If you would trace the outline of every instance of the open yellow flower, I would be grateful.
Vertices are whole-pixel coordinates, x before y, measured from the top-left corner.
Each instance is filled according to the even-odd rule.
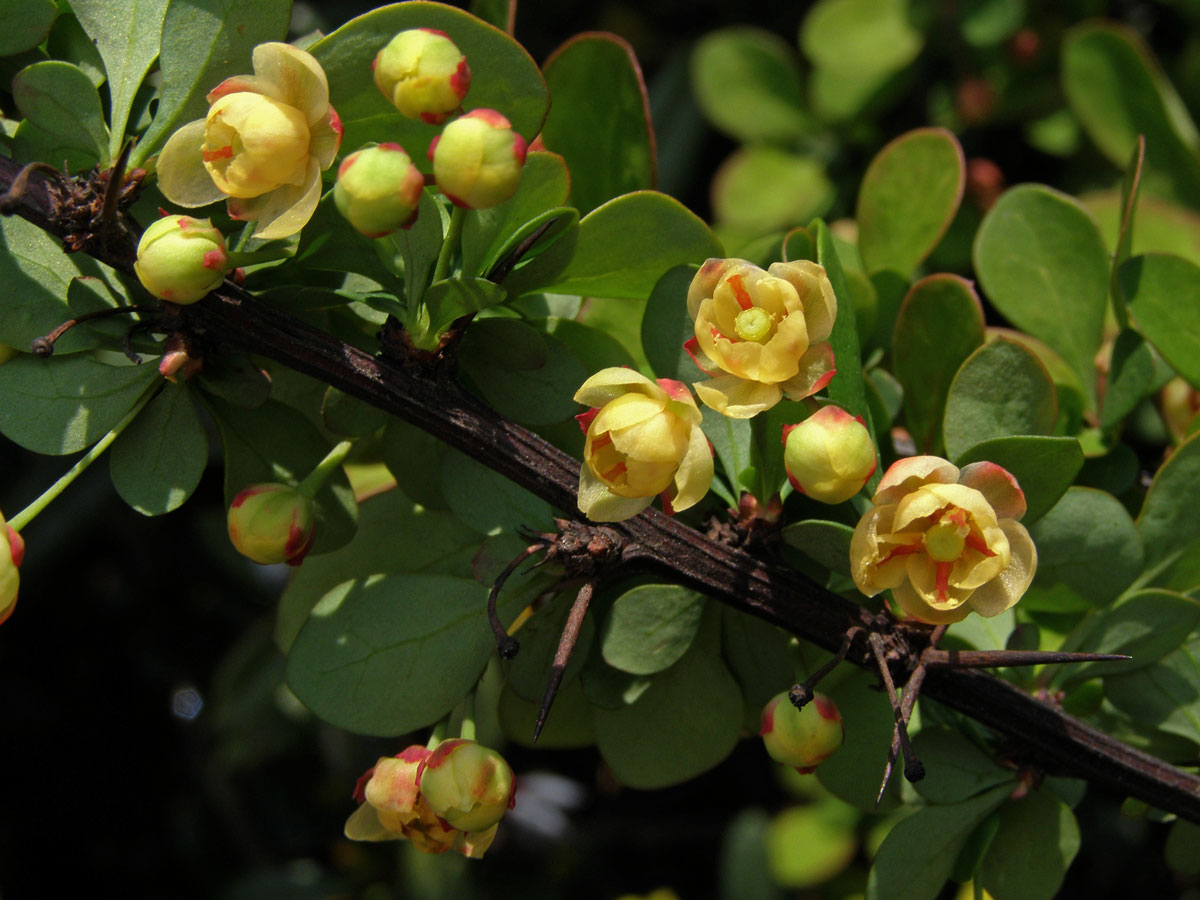
[[[341,143],[342,125],[329,100],[328,84],[322,68],[310,54],[284,43],[258,44],[253,53],[254,76],[235,76],[225,80],[206,96],[210,105],[207,117],[187,124],[173,134],[161,151],[157,166],[160,189],[170,202],[186,207],[200,207],[227,197],[227,210],[234,219],[258,222],[254,237],[269,239],[285,238],[299,231],[310,220],[321,195],[321,172],[331,165]]]
[[[701,414],[685,385],[671,379],[652,380],[631,369],[612,367],[597,372],[583,384],[573,399],[593,408],[577,417],[587,436],[580,476],[578,506],[593,521],[621,521],[642,512],[659,494],[668,513],[693,507],[707,493],[713,476],[712,453],[700,427]]]
[[[766,271],[742,259],[708,259],[694,277],[687,298],[688,310],[695,323],[695,336],[684,345],[700,369],[714,378],[694,385],[699,398],[709,407],[732,418],[749,418],[774,406],[784,396],[797,401],[820,391],[835,374],[832,348],[827,341],[837,312],[837,301],[824,268],[808,260],[773,264]]]
[[[930,624],[947,624],[963,620],[971,610],[990,618],[1012,607],[1029,587],[1037,566],[1036,546],[1019,520],[1026,510],[1024,494],[1010,472],[991,462],[977,462],[960,469],[938,456],[917,456],[896,461],[885,473],[873,498],[874,507],[863,516],[853,534],[850,550],[852,575],[857,587],[869,597],[890,588],[897,603],[911,617]]]

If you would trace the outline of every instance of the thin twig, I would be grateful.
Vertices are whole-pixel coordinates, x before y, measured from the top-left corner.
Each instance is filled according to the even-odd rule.
[[[487,617],[496,640],[498,653],[504,659],[512,659],[519,650],[519,642],[509,634],[499,619],[497,608],[497,598],[504,584],[511,575],[528,557],[546,548],[544,543],[536,543],[528,546],[510,562],[497,577],[489,593],[487,604]]]
[[[551,667],[546,688],[533,731],[533,742],[538,740],[560,685],[579,635],[580,629],[594,592],[595,583],[590,581],[581,586],[572,605],[558,643]]]
[[[808,679],[793,686],[789,692],[789,700],[797,709],[801,709],[813,699],[815,687],[841,662],[845,659],[855,638],[864,633],[864,629],[858,626],[852,626],[845,634],[841,645],[833,657],[814,672]]]
[[[924,767],[913,750],[907,730],[907,720],[903,713],[891,674],[889,664],[884,651],[882,635],[873,631],[868,637],[868,642],[884,684],[893,711],[895,722],[892,741],[898,740],[905,759],[905,776],[911,783],[921,780],[925,774]],[[875,804],[878,808],[891,776],[894,760],[889,758],[877,795]]]

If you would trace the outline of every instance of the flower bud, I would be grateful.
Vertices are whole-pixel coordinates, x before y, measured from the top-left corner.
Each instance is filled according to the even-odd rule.
[[[471,73],[465,57],[443,31],[429,28],[417,28],[400,32],[378,53],[372,65],[375,84],[389,101],[407,118],[419,119],[429,124],[440,124],[459,107],[471,84]]]
[[[823,503],[834,504],[848,500],[860,491],[876,469],[876,451],[870,435],[862,420],[835,406],[825,406],[799,424],[784,428],[784,460],[788,478],[797,491]]]
[[[409,227],[415,220],[425,180],[402,147],[393,143],[384,143],[377,146],[363,148],[348,156],[340,165],[334,191],[334,201],[339,211],[357,231],[371,238],[382,237],[398,229]]]
[[[762,711],[760,734],[769,755],[778,762],[794,767],[803,774],[811,773],[818,764],[833,754],[841,746],[844,736],[844,725],[837,707],[828,696],[818,693],[814,694],[813,700],[798,710],[790,700],[787,691],[772,697]]]
[[[500,754],[473,741],[460,739],[443,741],[424,762],[420,775],[420,792],[435,814],[457,829],[469,832],[481,831],[495,825],[514,804],[515,783],[512,770]]]
[[[196,219],[181,215],[168,215],[153,223],[143,234],[139,243],[134,268],[141,283],[152,295],[179,304],[189,304],[197,301],[221,284],[229,265],[223,234],[206,219]]]
[[[24,542],[19,533],[5,522],[3,515],[0,515],[0,623],[6,621],[14,611],[18,593],[19,583],[18,570],[24,555]]]
[[[165,379],[173,383],[177,383],[189,380],[203,369],[203,357],[198,356],[194,357],[190,355],[187,341],[178,333],[174,333],[167,338],[158,368],[160,374]]]
[[[493,109],[477,109],[451,122],[430,145],[428,155],[432,161],[435,179],[442,192],[456,205],[470,209],[481,209],[496,206],[511,197],[519,186],[526,155],[526,141],[514,132],[508,119]]]
[[[315,534],[315,515],[312,500],[294,487],[279,483],[265,483],[248,487],[237,494],[230,507],[227,519],[229,537],[238,551],[254,561],[263,564],[286,562],[290,565],[299,565],[311,547]]]

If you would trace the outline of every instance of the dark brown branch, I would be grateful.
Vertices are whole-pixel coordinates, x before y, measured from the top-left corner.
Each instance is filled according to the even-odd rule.
[[[210,340],[276,360],[426,430],[569,514],[574,514],[579,463],[530,432],[502,418],[452,380],[368,354],[258,302],[229,282],[199,303],[179,310],[179,329],[206,335]],[[705,593],[734,608],[758,616],[834,653],[848,629],[856,626],[878,633],[899,649],[898,659],[917,660],[927,641],[928,630],[898,625],[814,584],[795,571],[771,565],[738,549],[727,547],[652,509],[610,528],[630,542],[623,555],[631,564]],[[971,670],[930,668],[922,690],[925,695],[976,719],[1027,748],[1035,762],[1050,771],[1083,778],[1118,794],[1134,796],[1153,806],[1200,823],[1200,779],[1125,744],[989,674]],[[18,213],[54,234],[52,198],[36,172],[19,200]],[[0,189],[7,189],[20,167],[0,157]],[[866,668],[870,663],[869,652],[857,643],[846,659]],[[104,261],[129,273],[133,259],[103,254]],[[898,661],[893,674],[901,681],[906,673]]]

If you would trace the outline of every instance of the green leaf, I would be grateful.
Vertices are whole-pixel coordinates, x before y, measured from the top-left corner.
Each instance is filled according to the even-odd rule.
[[[337,210],[333,200],[332,191],[328,191],[319,203],[313,216],[301,232],[294,260],[297,265],[310,269],[357,273],[370,278],[380,285],[393,285],[393,273],[384,264],[380,257],[398,254],[395,244],[386,238],[372,240],[350,227]],[[441,235],[440,221],[435,207],[432,215],[438,223],[437,238],[440,244]]]
[[[548,604],[537,611],[516,633],[520,648],[517,655],[508,666],[507,685],[524,701],[540,704],[545,693],[550,671],[560,639],[575,600],[575,591],[562,591]],[[594,613],[584,616],[571,657],[563,673],[560,690],[572,686],[591,652],[596,626]],[[551,717],[558,712],[557,699]],[[532,723],[527,736],[532,733]]]
[[[676,663],[692,644],[700,624],[705,605],[703,595],[675,585],[647,584],[628,589],[616,599],[606,619],[600,642],[603,657],[609,665],[634,675],[650,675],[663,671]]]
[[[376,241],[376,249],[386,267],[402,276],[404,284],[404,298],[410,309],[415,308],[420,302],[432,276],[448,228],[449,218],[431,190],[424,190],[420,198],[417,219],[410,228],[398,230]]]
[[[786,808],[771,821],[766,834],[767,851],[771,874],[777,884],[794,889],[814,888],[846,869],[854,858],[858,847],[856,830],[857,816],[854,811],[831,799],[824,802]]]
[[[442,492],[450,508],[461,521],[484,534],[493,534],[521,529],[548,531],[554,527],[551,507],[547,503],[491,469],[455,450],[448,449],[442,461],[441,474]]]
[[[597,745],[603,758],[619,781],[630,787],[645,789],[664,787],[691,779],[721,762],[736,746],[742,719],[742,698],[738,685],[719,655],[719,608],[711,603],[692,646],[674,666],[654,676],[650,685],[633,703],[618,709],[598,708],[594,711]]]
[[[913,749],[926,767],[926,776],[914,785],[921,796],[931,804],[946,804],[960,802],[999,785],[1015,781],[1014,773],[1001,767],[997,762],[968,739],[957,729],[945,726],[923,728],[913,741]]]
[[[947,641],[943,646],[949,646],[956,640],[976,649],[982,650],[1003,649],[1015,628],[1015,612],[1010,609],[998,615],[990,618],[974,615],[950,626],[947,632]]]
[[[125,502],[143,515],[152,516],[167,513],[181,506],[192,494],[199,482],[208,461],[208,442],[188,389],[184,386],[168,383],[116,440],[109,451],[110,473],[114,487]]]
[[[816,67],[840,74],[847,73],[861,77],[887,75],[908,65],[920,52],[924,37],[911,25],[907,0],[819,0],[809,11],[801,26],[800,43],[804,54]]]
[[[1022,599],[1023,608],[1056,612],[1074,612],[1111,604],[1143,569],[1143,546],[1133,522],[1123,505],[1110,494],[1090,488],[1071,487],[1045,516],[1028,527],[1038,551],[1038,567],[1032,584]]]
[[[839,750],[817,767],[816,775],[821,784],[840,799],[864,811],[876,811],[875,800],[891,740],[894,718],[886,695],[877,690],[877,678],[864,671],[855,671],[831,688],[821,687],[836,703],[844,723],[844,741]],[[886,813],[898,805],[898,780],[893,778],[877,809]]]
[[[1106,698],[1136,721],[1187,739],[1200,746],[1200,635],[1192,635],[1185,644],[1153,665],[1125,675],[1110,675],[1103,680]],[[1194,751],[1188,757],[1194,759]]]
[[[93,41],[104,62],[111,105],[110,121],[112,133],[108,156],[115,159],[119,155],[135,94],[158,54],[163,21],[169,0],[135,0],[131,3],[114,4],[107,0],[73,0],[71,7],[83,28]]]
[[[467,215],[462,234],[463,271],[485,277],[505,251],[518,241],[527,227],[547,212],[564,206],[572,182],[562,157],[553,153],[532,151],[528,155],[519,186],[514,196],[494,207],[472,211]]]
[[[1125,661],[1092,662],[1066,666],[1062,671],[1063,684],[1071,685],[1092,677],[1115,675],[1123,676],[1152,664],[1179,648],[1200,622],[1200,602],[1180,594],[1160,589],[1146,589],[1132,594],[1111,608],[1085,622],[1081,629],[1087,629],[1076,644],[1076,649],[1093,652],[1123,654],[1133,658]]]
[[[637,368],[634,360],[621,343],[606,331],[566,318],[553,317],[540,320],[534,320],[530,323],[570,349],[579,359],[587,372],[592,373],[608,367],[622,367]]]
[[[757,730],[761,709],[774,695],[791,686],[795,678],[789,635],[781,629],[754,616],[724,606],[722,610],[722,635],[721,646],[723,657],[740,686],[748,714],[753,716],[752,729]]]
[[[6,287],[4,313],[0,318],[0,343],[27,351],[34,339],[47,334],[73,315],[68,306],[68,293],[73,280],[82,276],[105,279],[111,271],[84,254],[64,254],[58,242],[41,229],[18,216],[2,216],[0,220],[0,280]],[[95,334],[76,327],[68,331],[55,345],[56,356],[94,347],[97,342]]]
[[[591,705],[578,678],[564,684],[557,694],[553,706],[536,743],[538,749],[565,749],[591,746],[596,742]],[[499,699],[498,717],[505,737],[520,746],[533,747],[532,735],[539,712],[541,696],[536,702],[527,700],[518,695],[511,685],[506,684]]]
[[[1170,253],[1200,264],[1200,217],[1193,211],[1139,191],[1136,212],[1136,228],[1132,229],[1132,240],[1128,255],[1137,255],[1149,252]],[[1115,191],[1088,193],[1079,199],[1100,226],[1108,247],[1116,248],[1123,211],[1120,194]]]
[[[472,580],[441,575],[400,574],[343,583],[326,594],[314,607],[291,647],[287,668],[287,684],[304,704],[321,719],[350,732],[381,736],[400,735],[431,724],[448,713],[474,685],[496,645],[484,613],[488,588]],[[510,620],[521,601],[501,596],[501,616]]]
[[[613,34],[591,32],[573,37],[553,52],[542,68],[553,102],[540,135],[546,148],[563,156],[571,175],[570,204],[584,214],[621,194],[656,186],[656,163],[648,96],[634,52],[625,40]]]
[[[274,639],[283,652],[287,653],[313,607],[331,589],[350,579],[377,574],[460,574],[469,568],[483,538],[479,532],[465,525],[452,514],[424,509],[399,490],[393,490],[368,498],[359,507],[359,527],[350,542],[332,553],[306,557],[302,566],[295,569],[280,602]],[[510,581],[510,590],[525,576],[515,572]]]
[[[1169,831],[1165,847],[1165,856],[1168,866],[1175,872],[1186,877],[1200,875],[1200,825],[1189,821],[1177,820]]]
[[[1036,356],[1021,344],[1001,338],[978,348],[962,365],[954,377],[948,392],[942,430],[947,455],[952,459],[958,459],[976,444],[993,438],[1014,435],[1047,435],[1053,430],[1057,417],[1056,391],[1048,373]]]
[[[697,104],[707,119],[730,137],[744,142],[789,143],[808,133],[814,127],[804,108],[801,78],[794,49],[778,36],[761,28],[740,26],[710,31],[695,45],[690,62],[691,81]]]
[[[45,40],[55,20],[58,10],[55,0],[0,0],[0,21],[5,22],[5,27],[0,33],[0,56],[10,56],[36,47]]]
[[[1078,440],[1074,438],[1021,435],[991,439],[975,445],[955,459],[956,465],[963,466],[973,462],[984,461],[994,462],[1009,471],[1017,480],[1025,495],[1027,509],[1022,521],[1027,527],[1037,521],[1059,502],[1083,466],[1084,456]]]
[[[933,275],[916,282],[905,297],[897,317],[891,346],[894,372],[904,390],[905,420],[919,452],[938,452],[941,444],[940,429],[948,391],[954,376],[961,365],[984,341],[984,322],[982,306],[971,282],[954,275]]]
[[[785,542],[799,550],[830,571],[850,576],[850,543],[854,528],[841,523],[814,519],[794,523],[784,527],[780,535]]]
[[[1146,187],[1168,192],[1191,207],[1200,204],[1200,163],[1195,152],[1197,132],[1183,104],[1140,37],[1130,28],[1110,23],[1088,23],[1069,30],[1062,46],[1062,83],[1072,109],[1097,146],[1115,165],[1124,168],[1135,148],[1138,135],[1146,136]]]
[[[431,284],[422,297],[428,309],[429,319],[429,334],[439,336],[445,332],[455,320],[501,303],[507,297],[503,288],[483,278],[450,278]]]
[[[1013,35],[1025,20],[1026,12],[1026,0],[968,0],[963,6],[961,20],[961,28],[964,39],[974,47],[995,47]]]
[[[1107,432],[1117,427],[1151,391],[1155,370],[1154,354],[1149,345],[1136,331],[1123,330],[1117,336],[1113,344],[1108,379],[1100,415],[1100,429]]]
[[[0,432],[11,440],[36,453],[60,455],[77,452],[95,443],[117,424],[159,374],[153,366],[106,365],[87,353],[43,359],[23,354],[0,366],[0,395],[5,399],[0,405]]]
[[[1090,408],[1095,404],[1095,356],[1101,341],[1110,272],[1110,258],[1095,222],[1074,199],[1040,185],[1020,185],[1006,192],[985,216],[975,239],[973,254],[976,271],[987,297],[1015,326],[1042,340],[1063,356],[1082,383]]]
[[[687,310],[686,297],[696,271],[695,266],[677,266],[664,274],[656,284],[648,299],[641,323],[641,344],[656,376],[692,383],[704,377],[682,345],[695,336],[694,323]]]
[[[707,258],[721,256],[721,247],[707,225],[676,200],[654,191],[638,191],[617,198],[594,210],[581,221],[578,230],[566,233],[555,245],[502,282],[513,297],[530,290],[612,298],[645,299],[664,272],[680,264],[700,264]]]
[[[786,894],[776,884],[768,867],[767,838],[770,821],[766,812],[757,808],[743,808],[727,826],[722,837],[718,868],[719,900],[786,900]]]
[[[65,159],[72,171],[109,163],[109,136],[98,92],[84,71],[70,63],[52,60],[35,63],[19,71],[12,81],[13,98],[24,120],[17,133],[14,146],[20,157],[49,163],[57,167]]]
[[[1050,900],[1055,897],[1080,846],[1079,828],[1071,809],[1047,789],[1032,791],[1021,799],[1005,804],[1000,811],[1000,830],[993,840],[983,861],[980,875],[984,888],[997,900]]]
[[[1161,562],[1200,539],[1200,518],[1194,514],[1200,501],[1200,435],[1193,435],[1177,448],[1157,472],[1145,498],[1136,524],[1144,544],[1147,567]]]
[[[263,42],[284,40],[290,18],[291,0],[257,0],[252,5],[239,0],[169,0],[162,24],[159,66],[163,85],[154,121],[131,153],[130,167],[144,167],[147,160],[159,151],[170,134],[187,122],[204,117],[207,111],[206,95],[227,77],[252,73],[251,57],[254,47]]]
[[[525,425],[543,425],[568,420],[581,410],[572,397],[589,374],[576,355],[558,340],[538,333],[518,320],[494,318],[475,322],[467,329],[460,347],[460,365],[487,402],[503,415]],[[493,361],[487,357],[494,350],[486,344],[511,340],[512,333],[520,329],[543,341],[545,357],[540,365],[519,368]]]
[[[58,15],[46,40],[45,49],[50,58],[68,61],[78,66],[88,77],[92,84],[99,88],[106,79],[103,62],[98,51],[74,14],[63,11]]]
[[[470,7],[470,12],[477,17],[507,33],[512,34],[514,30],[516,11],[516,0],[472,0]]]
[[[392,420],[388,414],[358,398],[347,394],[331,386],[324,395],[321,406],[322,421],[325,427],[333,433],[350,437],[364,437],[372,434],[384,427]]]
[[[835,189],[820,159],[768,145],[753,145],[736,150],[722,165],[714,177],[712,192],[714,215],[718,221],[729,228],[754,234],[760,234],[794,226],[826,212],[835,200]]]
[[[739,494],[742,488],[749,489],[753,488],[753,480],[748,484],[742,482],[741,477],[751,465],[751,426],[749,420],[730,418],[702,405],[702,430],[712,445],[735,495]]]
[[[1110,271],[1110,300],[1113,305],[1113,311],[1121,327],[1128,327],[1127,311],[1121,294],[1118,275],[1120,268],[1130,256],[1134,229],[1134,219],[1139,197],[1145,153],[1145,139],[1143,135],[1139,135],[1130,161],[1126,169],[1121,188],[1118,233]]]
[[[865,173],[858,198],[855,215],[859,228],[859,248],[868,273],[888,268],[906,276],[933,250],[947,230],[960,205],[965,184],[965,161],[961,147],[952,133],[942,128],[923,128],[911,131],[893,140],[876,155]]]
[[[877,852],[868,879],[866,900],[934,900],[952,873],[957,856],[975,828],[995,809],[1000,806],[1012,789],[1006,784],[964,802],[948,805],[928,806],[896,824],[888,834]]]
[[[1200,329],[1200,266],[1178,257],[1165,254],[1148,254],[1128,260],[1120,269],[1119,278],[1121,291],[1141,331],[1173,368],[1193,386],[1200,385]]]
[[[298,410],[273,400],[253,409],[243,408],[210,396],[207,402],[216,419],[224,449],[225,465],[224,493],[226,507],[238,492],[249,485],[266,482],[280,482],[295,485],[304,479],[329,451],[330,446],[313,424]],[[316,555],[334,550],[346,544],[352,537],[356,528],[357,508],[351,487],[343,472],[339,468],[315,496],[316,532],[311,554]]]
[[[349,151],[387,134],[387,140],[401,144],[417,166],[428,172],[432,168],[425,151],[442,127],[403,117],[374,85],[371,65],[377,53],[398,32],[412,28],[432,28],[445,32],[467,58],[472,72],[471,88],[465,99],[464,109],[492,108],[504,115],[528,142],[541,130],[548,106],[547,88],[535,62],[511,36],[463,11],[440,3],[412,0],[385,6],[354,18],[308,49],[327,72],[331,98],[345,129],[342,147]]]
[[[825,268],[838,301],[838,311],[829,340],[834,352],[837,372],[826,391],[830,401],[842,407],[852,415],[861,417],[877,444],[877,438],[872,416],[867,400],[860,347],[856,327],[853,309],[841,262],[828,226],[823,221],[817,220],[808,227],[816,237],[817,262]],[[882,473],[877,471],[867,485],[872,491]]]
[[[446,449],[443,442],[414,425],[392,417],[383,431],[381,451],[382,459],[405,494],[425,507],[433,509],[446,509],[448,504],[442,494],[440,478],[430,478],[430,472],[440,472],[441,461]]]

